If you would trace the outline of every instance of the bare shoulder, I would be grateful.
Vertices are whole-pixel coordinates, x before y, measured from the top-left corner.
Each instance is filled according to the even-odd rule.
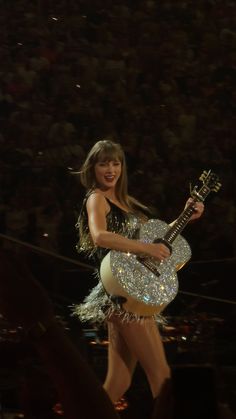
[[[95,208],[97,212],[98,210],[108,212],[109,210],[109,206],[107,202],[107,201],[102,193],[98,191],[93,191],[95,192],[91,193],[87,200],[86,206],[88,211],[93,211]]]

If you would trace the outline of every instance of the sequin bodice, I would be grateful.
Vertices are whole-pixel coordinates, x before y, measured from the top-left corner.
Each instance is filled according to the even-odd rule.
[[[116,205],[106,198],[110,206],[110,210],[106,217],[107,223],[107,230],[111,232],[117,233],[128,238],[138,238],[140,225],[141,225],[141,217],[133,213],[124,211]],[[80,232],[80,239],[77,245],[77,251],[85,253],[88,258],[92,258],[96,262],[100,263],[103,258],[110,249],[101,248],[93,245],[89,231],[88,224],[88,219],[86,207],[86,203],[87,199],[85,199],[83,203],[81,212],[78,221],[76,225]]]

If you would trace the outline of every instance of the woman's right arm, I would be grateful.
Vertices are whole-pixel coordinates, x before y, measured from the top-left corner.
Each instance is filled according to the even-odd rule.
[[[164,259],[170,255],[169,249],[161,243],[157,244],[151,243],[145,243],[138,240],[129,239],[119,234],[107,231],[106,216],[109,210],[109,206],[104,196],[99,193],[94,193],[89,196],[87,203],[87,208],[89,228],[93,242],[96,246],[126,252],[151,256],[159,260]]]

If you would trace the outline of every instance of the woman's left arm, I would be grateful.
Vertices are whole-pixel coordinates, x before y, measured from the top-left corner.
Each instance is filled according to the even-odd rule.
[[[194,221],[201,217],[204,211],[204,205],[203,203],[199,201],[200,202],[195,202],[194,207],[194,211],[190,219],[190,221]],[[189,205],[193,203],[194,200],[191,198],[189,198],[186,203],[184,209],[186,209]],[[171,226],[173,226],[176,221],[177,220],[175,220],[168,224]]]

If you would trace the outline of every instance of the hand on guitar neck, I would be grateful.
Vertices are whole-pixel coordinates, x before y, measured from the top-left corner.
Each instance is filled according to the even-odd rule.
[[[185,208],[186,209],[188,207],[193,205],[194,211],[189,221],[194,221],[198,219],[202,214],[204,210],[204,206],[203,202],[199,201],[197,201],[193,198],[189,198],[186,203]]]

